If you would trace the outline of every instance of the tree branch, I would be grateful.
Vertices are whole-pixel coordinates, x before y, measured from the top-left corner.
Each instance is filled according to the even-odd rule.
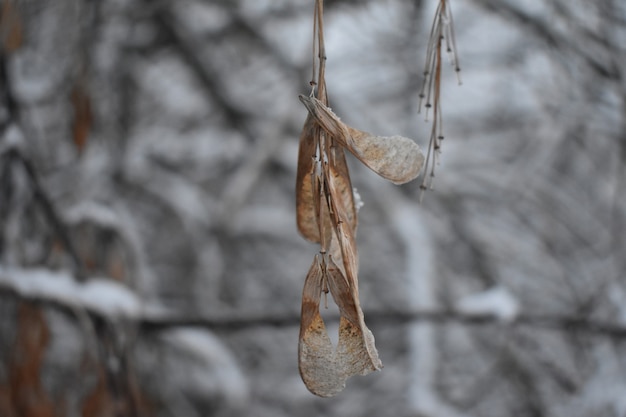
[[[59,296],[59,291],[48,292],[38,287],[37,280],[41,278],[41,270],[35,273],[24,270],[14,271],[0,268],[0,295],[11,296],[42,304],[47,307],[74,315],[77,308],[106,321],[114,321],[122,317],[144,331],[158,331],[178,327],[197,327],[220,331],[235,331],[253,327],[292,327],[300,325],[300,318],[298,314],[288,312],[282,313],[259,313],[254,311],[208,316],[179,315],[170,312],[162,313],[150,312],[150,305],[139,304],[130,308],[103,308],[101,304],[94,304],[92,299],[77,296],[88,284],[77,283],[68,279],[62,282],[67,293]],[[471,326],[527,327],[572,333],[576,332],[594,336],[615,339],[626,339],[626,325],[607,321],[596,320],[581,316],[531,314],[521,313],[512,320],[503,320],[495,314],[473,314],[456,310],[436,309],[425,309],[416,311],[366,311],[367,321],[373,326],[405,325],[409,323],[422,321],[441,325],[452,324]],[[133,299],[140,303],[132,291],[118,283],[111,281],[111,286],[115,288],[116,294],[123,296],[126,307]],[[326,322],[337,322],[340,318],[336,315],[328,315]]]
[[[374,311],[366,312],[367,320],[372,326],[389,325],[402,325],[418,321],[424,321],[442,325],[447,324],[457,324],[469,326],[496,326],[515,327],[524,326],[570,332],[580,332],[593,335],[619,339],[626,338],[626,326],[608,322],[594,320],[583,317],[557,315],[520,314],[515,320],[505,321],[493,314],[478,314],[466,313],[454,310],[434,309],[436,310],[404,311]],[[261,315],[253,313],[227,317],[195,317],[185,316],[177,317],[173,316],[165,317],[142,317],[139,325],[146,330],[158,330],[166,328],[182,326],[203,327],[219,330],[237,330],[257,326],[286,327],[299,325],[300,316],[288,314],[281,315],[275,314]],[[339,322],[339,315],[333,315],[326,319],[327,322]]]
[[[0,165],[7,167],[14,163],[21,165],[27,176],[35,198],[42,210],[45,217],[67,251],[74,264],[76,279],[83,280],[86,274],[85,268],[67,228],[49,196],[41,184],[37,170],[33,163],[17,147],[10,145],[0,156]],[[4,85],[4,91],[0,99],[6,108],[7,114],[6,120],[0,120],[0,135],[4,135],[9,126],[14,125],[19,129],[19,107],[11,89],[11,81],[7,67],[7,57],[0,50],[0,86]],[[9,175],[10,171],[6,170],[0,173],[1,175]]]

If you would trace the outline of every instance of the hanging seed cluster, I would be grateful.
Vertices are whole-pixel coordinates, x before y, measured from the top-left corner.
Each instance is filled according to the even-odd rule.
[[[348,378],[354,375],[365,375],[382,367],[371,331],[367,328],[360,305],[358,289],[358,254],[355,240],[358,221],[354,195],[345,155],[346,150],[374,172],[395,184],[403,184],[416,178],[421,171],[425,158],[419,147],[413,140],[400,136],[382,137],[348,126],[339,119],[328,106],[328,96],[325,81],[325,55],[323,31],[323,0],[316,0],[314,19],[314,55],[312,87],[311,95],[299,97],[308,112],[300,137],[296,189],[297,227],[304,238],[321,246],[306,276],[303,293],[301,323],[299,339],[299,370],[305,384],[312,393],[324,397],[333,396],[343,389]],[[338,344],[333,346],[319,311],[321,296],[329,292],[338,307],[340,314]]]

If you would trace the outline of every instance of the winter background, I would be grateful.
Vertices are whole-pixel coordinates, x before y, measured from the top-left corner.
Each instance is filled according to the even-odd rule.
[[[361,303],[384,365],[383,371],[349,380],[346,389],[334,399],[316,398],[305,389],[296,369],[301,286],[317,248],[299,237],[295,225],[294,189],[298,136],[307,112],[296,97],[310,89],[313,0],[2,0],[0,78],[0,415],[10,417],[93,416],[392,416],[397,417],[626,416],[626,4],[618,0],[456,0],[451,3],[461,66],[461,87],[451,66],[444,68],[442,99],[445,140],[434,186],[419,205],[419,181],[394,187],[350,158],[352,180],[362,199],[359,232]],[[402,134],[426,147],[431,126],[418,111],[423,65],[437,0],[326,0],[327,83],[332,109],[348,124],[382,135]],[[336,330],[336,317],[330,308],[329,327]]]

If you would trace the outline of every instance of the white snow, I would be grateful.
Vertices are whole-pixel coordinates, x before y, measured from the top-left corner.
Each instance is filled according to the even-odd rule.
[[[390,218],[395,231],[402,241],[406,251],[406,291],[410,308],[416,311],[433,309],[437,308],[437,278],[435,270],[435,255],[426,221],[419,207],[405,198],[394,188],[380,188],[386,192],[382,199],[392,206]],[[433,323],[425,322],[417,322],[408,327],[408,336],[411,379],[407,388],[409,405],[416,415],[428,415],[444,417],[466,417],[467,415],[447,404],[439,395],[437,389],[437,376],[438,348],[436,342],[436,331]]]
[[[495,286],[483,292],[472,294],[459,300],[456,306],[457,310],[463,313],[476,315],[483,314],[490,314],[505,322],[514,320],[517,316],[520,310],[520,306],[518,301],[508,289],[502,286]]]
[[[86,308],[106,316],[135,318],[139,316],[142,310],[140,301],[134,293],[126,287],[116,282],[109,279],[92,279],[84,284],[76,286],[78,297]]]
[[[4,149],[17,148],[23,145],[24,141],[23,133],[19,127],[14,124],[10,124],[5,131],[3,139],[0,143],[0,151],[4,152]]]
[[[200,395],[204,392],[208,393],[218,391],[227,397],[231,403],[239,403],[245,400],[249,391],[246,379],[240,369],[234,357],[229,350],[216,336],[205,330],[190,328],[177,328],[166,332],[162,335],[162,339],[172,346],[178,349],[185,357],[193,360],[193,369],[182,373],[173,371],[170,375],[171,382],[175,382],[176,387],[184,391],[193,392]],[[180,364],[175,367],[180,371]]]
[[[68,273],[51,271],[39,268],[25,269],[8,268],[0,266],[0,288],[7,288],[16,292],[23,297],[60,303],[71,308],[82,308],[112,318],[137,318],[142,310],[141,302],[133,292],[123,285],[115,281],[107,279],[93,279],[85,283],[80,283],[74,280]]]
[[[104,227],[116,228],[119,223],[117,215],[111,208],[102,204],[99,204],[93,201],[82,201],[68,209],[65,218],[69,223],[76,224],[83,220],[89,220],[98,224]]]

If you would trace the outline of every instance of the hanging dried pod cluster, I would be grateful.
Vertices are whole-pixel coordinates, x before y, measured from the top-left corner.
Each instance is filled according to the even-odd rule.
[[[449,57],[450,63],[456,72],[459,85],[461,84],[460,69],[451,9],[449,0],[440,0],[435,15],[430,34],[423,74],[424,78],[423,84],[419,95],[420,99],[419,108],[420,112],[423,104],[426,109],[425,117],[428,121],[428,113],[431,107],[433,111],[432,125],[427,154],[425,172],[421,185],[422,191],[432,187],[432,183],[435,173],[435,166],[438,165],[442,142],[444,138],[443,131],[443,122],[440,95],[441,86],[442,54],[444,48]]]
[[[424,156],[419,147],[413,140],[400,136],[380,137],[346,125],[328,108],[328,97],[325,82],[325,57],[323,31],[323,0],[316,0],[314,19],[314,61],[311,96],[299,96],[308,113],[300,138],[296,189],[297,227],[304,238],[320,245],[319,254],[315,255],[304,284],[299,342],[299,370],[305,384],[312,393],[324,397],[333,396],[343,389],[348,378],[354,375],[365,375],[382,367],[374,342],[374,337],[365,324],[358,293],[358,256],[355,238],[358,222],[354,196],[344,150],[348,151],[369,168],[392,183],[400,184],[416,179],[424,163]],[[322,292],[331,294],[340,311],[338,346],[333,346],[319,311]]]

